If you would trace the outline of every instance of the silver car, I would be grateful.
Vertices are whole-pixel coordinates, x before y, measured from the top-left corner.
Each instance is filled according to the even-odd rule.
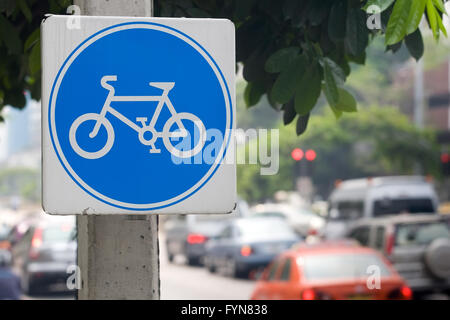
[[[358,240],[362,245],[374,248],[382,252],[392,263],[394,267],[405,280],[413,291],[416,297],[436,293],[450,293],[450,217],[441,215],[416,215],[404,214],[379,218],[366,219],[355,223],[347,233],[347,237]]]
[[[75,234],[75,219],[72,217],[49,217],[49,218],[31,225],[21,239],[12,248],[14,268],[17,273],[20,274],[23,291],[28,294],[40,293],[49,289],[53,286],[58,285],[63,291],[67,290],[66,281],[68,277],[67,268],[71,265],[76,264],[76,250],[77,246]]]

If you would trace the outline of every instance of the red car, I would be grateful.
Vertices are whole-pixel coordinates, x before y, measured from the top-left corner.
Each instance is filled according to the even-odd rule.
[[[382,300],[388,299],[403,300],[409,300],[413,297],[411,290],[386,259],[374,250],[356,245],[348,242],[324,243],[312,245],[301,245],[278,256],[265,270],[252,295],[251,299],[299,300],[336,300],[359,299]]]

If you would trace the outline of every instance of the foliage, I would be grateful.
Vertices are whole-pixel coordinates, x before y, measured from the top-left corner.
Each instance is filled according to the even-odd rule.
[[[343,87],[350,71],[349,62],[364,64],[366,50],[371,38],[385,34],[385,44],[388,50],[397,50],[404,41],[411,55],[418,59],[423,54],[423,40],[418,27],[421,17],[425,15],[435,38],[439,38],[441,32],[446,36],[446,31],[442,24],[442,16],[445,12],[442,0],[257,0],[155,0],[155,15],[166,17],[203,17],[228,18],[234,22],[236,29],[236,60],[244,65],[243,75],[248,83],[245,92],[245,100],[248,106],[256,105],[265,93],[272,106],[283,110],[285,125],[297,120],[296,130],[299,135],[306,130],[310,113],[317,104],[319,96],[323,93],[336,116],[340,117],[343,112],[352,112],[356,110],[355,98]],[[45,13],[64,14],[71,0],[0,0],[0,109],[7,104],[20,108],[25,105],[24,90],[30,90],[33,99],[39,100],[41,87],[39,25]],[[369,30],[366,25],[367,15],[365,11],[374,4],[381,8],[382,30]]]
[[[246,89],[248,106],[256,105],[265,93],[273,107],[282,109],[284,113],[284,123],[288,124],[297,119],[296,130],[299,135],[306,130],[310,113],[318,103],[319,96],[323,93],[336,117],[340,117],[343,113],[356,111],[356,101],[343,85],[351,71],[350,62],[365,64],[366,49],[372,39],[384,35],[386,49],[396,52],[404,42],[409,52],[414,58],[419,59],[423,53],[423,41],[421,32],[418,28],[422,17],[426,17],[435,38],[439,38],[441,32],[446,36],[446,31],[442,24],[442,15],[446,13],[442,0],[320,0],[287,0],[279,1],[263,0],[217,1],[195,0],[157,1],[156,13],[160,16],[221,17],[230,19],[235,23],[237,40],[236,60],[244,65],[243,75],[248,83]],[[369,30],[366,24],[368,16],[365,10],[369,10],[372,5],[377,5],[381,10],[382,30]]]
[[[247,84],[244,79],[238,79],[236,82],[236,106],[237,110],[236,114],[237,120],[236,124],[237,128],[240,128],[245,130],[251,128],[264,128],[268,129],[277,127],[280,119],[280,115],[278,111],[271,108],[266,96],[263,96],[258,103],[254,107],[250,109],[246,108],[245,97],[245,88]]]
[[[317,157],[312,166],[312,178],[320,195],[326,198],[333,187],[334,180],[383,175],[414,174],[418,166],[422,174],[439,175],[438,147],[435,143],[434,135],[431,131],[417,129],[408,119],[395,108],[391,107],[372,107],[361,107],[358,113],[352,113],[336,122],[332,113],[328,111],[321,115],[312,115],[310,129],[300,138],[291,134],[292,126],[280,126],[280,165],[279,174],[272,176],[260,176],[259,165],[238,165],[238,191],[242,197],[252,201],[260,201],[272,197],[275,190],[293,190],[295,178],[292,176],[294,171],[294,162],[290,155],[294,148],[313,149],[317,152]],[[239,152],[246,152],[250,146],[243,147]]]
[[[28,168],[9,168],[7,169],[0,170],[0,196],[20,196],[31,201],[35,201],[39,200],[40,196],[40,174],[36,170]]]

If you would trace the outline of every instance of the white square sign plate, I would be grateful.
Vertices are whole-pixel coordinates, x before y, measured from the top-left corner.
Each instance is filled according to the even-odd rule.
[[[41,37],[43,76],[42,80],[43,192],[43,208],[49,214],[62,214],[223,213],[232,212],[236,202],[235,144],[232,132],[235,127],[235,31],[232,22],[224,19],[182,19],[80,16],[74,23],[74,16],[49,16],[41,24]]]

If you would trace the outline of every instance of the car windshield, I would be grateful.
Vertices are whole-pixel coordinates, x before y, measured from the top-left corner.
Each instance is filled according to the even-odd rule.
[[[392,214],[403,213],[434,213],[435,211],[433,205],[432,200],[428,198],[402,199],[392,199],[386,198],[374,202],[374,216],[379,216]]]
[[[67,225],[63,224],[61,225],[55,225],[49,226],[43,229],[42,238],[43,242],[46,243],[69,242],[73,239],[73,235],[74,229],[73,225],[69,224]]]
[[[439,221],[427,223],[420,223],[399,225],[396,231],[395,244],[400,247],[404,246],[427,245],[437,238],[450,238],[450,220],[446,221]]]
[[[262,236],[266,237],[287,236],[291,236],[294,234],[291,228],[283,220],[270,218],[266,219],[251,219],[251,218],[245,221],[241,221],[238,225],[239,233],[246,237],[258,237]]]
[[[383,277],[390,276],[391,273],[383,261],[377,256],[373,254],[331,254],[329,255],[310,255],[302,258],[304,277],[308,280],[350,279],[365,278],[374,272],[370,270],[375,266],[378,268],[380,276]]]

